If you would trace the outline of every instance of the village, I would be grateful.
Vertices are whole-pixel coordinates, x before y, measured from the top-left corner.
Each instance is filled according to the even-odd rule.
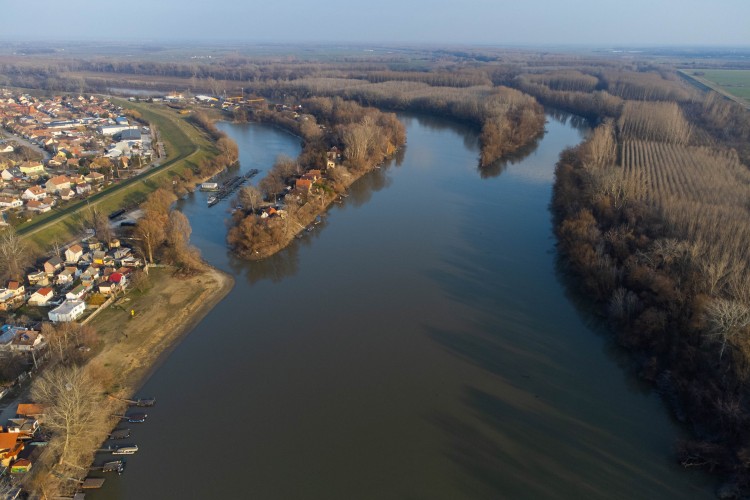
[[[37,215],[63,206],[72,200],[85,198],[112,184],[141,173],[148,167],[157,164],[151,160],[165,156],[162,148],[155,139],[157,132],[151,126],[138,122],[134,112],[125,117],[122,108],[101,97],[93,96],[59,96],[41,98],[0,88],[0,124],[8,137],[0,139],[0,224],[18,226],[30,221]]]
[[[31,468],[35,458],[47,441],[41,427],[43,407],[24,402],[23,398],[27,387],[26,381],[44,366],[52,347],[44,334],[46,321],[56,324],[75,322],[85,324],[103,310],[124,295],[132,280],[138,280],[137,273],[143,273],[144,260],[134,255],[134,249],[123,245],[115,237],[105,245],[92,237],[88,237],[64,250],[62,254],[38,261],[27,273],[24,281],[10,281],[0,291],[0,315],[4,316],[6,322],[0,329],[0,363],[3,368],[0,383],[0,399],[13,396],[14,400],[6,404],[2,415],[6,420],[0,433],[0,475],[22,475]],[[84,342],[75,348],[87,352],[92,348]]]

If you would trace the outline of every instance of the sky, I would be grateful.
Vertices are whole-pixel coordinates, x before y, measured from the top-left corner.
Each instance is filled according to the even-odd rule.
[[[93,0],[0,0],[0,39],[25,41],[46,40],[231,41],[294,43],[303,42],[321,42],[468,44],[551,46],[555,45],[616,46],[750,46],[750,0],[395,0],[268,0],[264,1],[218,0],[128,0],[124,2]]]

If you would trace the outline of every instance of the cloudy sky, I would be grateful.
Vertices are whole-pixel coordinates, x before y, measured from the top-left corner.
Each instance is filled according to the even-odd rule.
[[[366,2],[359,0],[274,0],[242,2],[238,0],[128,0],[121,2],[94,0],[0,0],[0,40],[172,40],[276,42],[403,42],[529,45],[750,45],[750,0],[379,0]]]

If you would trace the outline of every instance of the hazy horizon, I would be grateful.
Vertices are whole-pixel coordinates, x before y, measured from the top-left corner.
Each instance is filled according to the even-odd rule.
[[[571,3],[548,0],[514,1],[466,0],[460,4],[453,2],[416,0],[408,3],[389,0],[373,3],[332,0],[315,4],[292,0],[254,5],[238,5],[227,0],[214,0],[208,8],[204,2],[167,0],[152,4],[146,0],[133,0],[114,10],[86,0],[55,1],[42,0],[32,3],[8,0],[0,8],[5,21],[20,20],[5,23],[0,38],[7,41],[32,42],[67,41],[237,43],[403,44],[452,45],[609,47],[701,46],[706,47],[745,47],[750,45],[750,2],[733,0],[708,3],[696,0],[632,0],[628,3],[605,0],[575,0]]]

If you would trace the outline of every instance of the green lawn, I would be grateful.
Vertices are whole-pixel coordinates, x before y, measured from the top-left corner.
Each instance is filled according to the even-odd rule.
[[[698,79],[702,79],[712,83],[727,92],[733,95],[744,99],[750,101],[750,70],[732,70],[710,69],[693,69],[684,71],[689,75]]]
[[[125,206],[133,206],[143,201],[149,193],[155,190],[166,180],[182,173],[186,169],[196,167],[203,159],[216,153],[215,147],[205,135],[175,111],[167,107],[112,99],[116,103],[124,108],[137,110],[145,120],[155,125],[165,146],[167,153],[167,160],[158,167],[153,169],[141,176],[126,180],[88,198],[68,205],[61,209],[52,211],[20,226],[17,231],[39,250],[47,249],[53,241],[64,242],[72,240],[81,230],[81,225],[90,207],[96,207],[106,214]]]

